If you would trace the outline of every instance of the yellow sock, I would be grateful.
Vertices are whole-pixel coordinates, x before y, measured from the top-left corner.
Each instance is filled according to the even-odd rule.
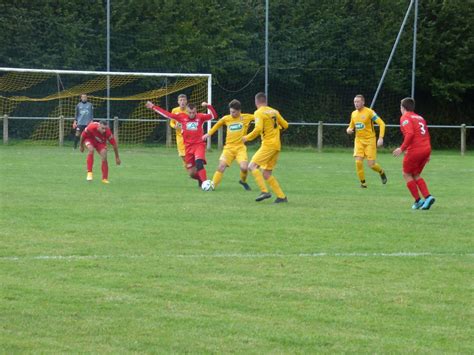
[[[274,176],[270,176],[267,180],[267,181],[271,188],[275,193],[278,198],[284,198],[286,197],[281,188],[277,180]]]
[[[365,182],[365,176],[363,166],[363,161],[361,160],[356,160],[356,171],[360,181],[363,182]]]
[[[240,179],[242,182],[246,182],[248,174],[248,171],[242,171],[241,169],[240,174]]]
[[[261,191],[261,192],[266,193],[268,192],[263,176],[263,175],[259,169],[256,169],[252,171],[252,175],[253,175],[255,180]]]
[[[219,185],[222,179],[223,175],[223,173],[219,171],[216,171],[213,176],[213,180],[215,188]]]
[[[377,163],[376,163],[370,168],[380,174],[384,171],[383,170],[379,164]]]

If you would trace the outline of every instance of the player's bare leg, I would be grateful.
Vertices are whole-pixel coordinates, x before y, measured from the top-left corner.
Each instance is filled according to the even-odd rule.
[[[88,181],[92,181],[93,179],[93,173],[94,153],[94,148],[92,144],[88,142],[86,142],[85,145],[87,149],[88,152],[86,160],[87,168],[87,175],[86,180]]]
[[[356,156],[355,158],[356,168],[356,172],[361,184],[360,187],[363,188],[367,188],[367,185],[365,179],[365,175],[363,165],[363,158],[361,157]]]
[[[254,200],[258,202],[266,199],[271,198],[272,195],[270,194],[266,185],[265,182],[262,172],[260,170],[258,165],[253,162],[251,162],[248,167],[252,174],[253,175],[258,187],[260,188],[261,194]]]
[[[243,186],[246,191],[250,191],[251,189],[247,182],[248,170],[248,163],[247,161],[243,161],[239,163],[240,167],[240,178],[239,183]]]
[[[105,184],[109,184],[108,175],[108,167],[107,154],[107,150],[106,148],[102,150],[99,152],[102,162],[102,167],[101,165],[102,171],[102,182]]]
[[[271,188],[275,193],[277,197],[275,201],[273,202],[277,203],[288,202],[286,195],[285,195],[280,186],[277,180],[272,174],[272,170],[268,170],[264,169],[263,172],[263,176],[266,181],[267,181]]]
[[[379,164],[374,160],[368,160],[367,162],[369,167],[380,175],[383,185],[387,183],[387,178],[385,172]]]
[[[222,179],[224,172],[227,167],[227,164],[225,160],[220,160],[217,169],[214,174],[212,180],[216,189],[218,185],[219,185]]]

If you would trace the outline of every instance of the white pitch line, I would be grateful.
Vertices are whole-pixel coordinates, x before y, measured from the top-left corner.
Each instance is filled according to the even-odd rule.
[[[356,252],[352,253],[318,252],[313,253],[299,253],[291,254],[269,253],[225,253],[203,254],[173,254],[151,255],[48,255],[26,256],[0,256],[0,261],[46,260],[64,260],[68,261],[83,260],[114,259],[149,259],[172,258],[239,258],[246,259],[269,258],[285,258],[300,257],[307,258],[330,257],[341,257],[345,258],[356,257],[408,257],[412,258],[417,257],[473,257],[474,253],[443,253],[421,252],[398,252],[390,253],[384,252],[370,253]]]

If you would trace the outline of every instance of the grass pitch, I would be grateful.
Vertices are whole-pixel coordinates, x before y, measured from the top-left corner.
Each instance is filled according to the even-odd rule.
[[[319,154],[309,150],[284,150],[275,173],[290,202],[276,205],[271,201],[253,202],[258,192],[250,175],[252,191],[246,193],[238,183],[238,167],[227,169],[222,184],[215,192],[203,192],[187,177],[174,149],[156,148],[121,148],[122,166],[116,168],[110,151],[110,186],[100,183],[100,161],[96,155],[95,182],[85,182],[85,155],[67,148],[16,145],[0,148],[0,178],[1,208],[0,231],[0,353],[25,352],[176,352],[301,353],[324,352],[424,352],[471,353],[473,348],[473,274],[474,156],[462,157],[453,152],[435,152],[423,175],[437,200],[430,211],[411,211],[412,200],[401,177],[401,160],[381,152],[378,160],[387,172],[389,183],[382,185],[377,174],[365,167],[369,189],[359,189],[351,150],[335,150]],[[208,176],[212,177],[219,154],[216,150],[208,155]]]

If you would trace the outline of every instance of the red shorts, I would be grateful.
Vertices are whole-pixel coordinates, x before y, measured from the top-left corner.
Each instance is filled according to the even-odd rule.
[[[190,145],[186,145],[185,152],[185,163],[187,168],[191,168],[195,166],[195,161],[199,159],[204,160],[204,163],[206,163],[205,155],[206,151],[206,142],[195,144]]]
[[[423,150],[421,151],[410,151],[405,153],[403,163],[403,172],[407,174],[418,175],[422,172],[425,165],[429,162],[431,150]]]
[[[107,149],[107,144],[105,143],[100,143],[96,141],[89,139],[85,138],[83,142],[86,147],[89,144],[93,146],[97,151],[99,153],[105,149]]]

